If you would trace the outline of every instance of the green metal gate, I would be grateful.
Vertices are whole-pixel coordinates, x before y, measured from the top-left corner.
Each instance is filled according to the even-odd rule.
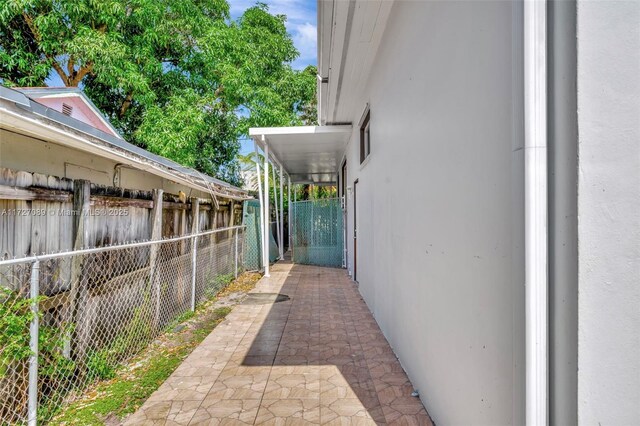
[[[340,198],[338,198],[293,202],[291,208],[292,258],[295,263],[323,266],[343,267],[344,244],[343,229],[343,215]]]

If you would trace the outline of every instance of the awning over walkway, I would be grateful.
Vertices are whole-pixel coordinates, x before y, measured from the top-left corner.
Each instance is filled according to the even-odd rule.
[[[337,183],[337,170],[344,154],[345,148],[352,131],[352,125],[338,125],[334,126],[311,126],[289,127],[259,128],[251,128],[248,133],[260,146],[263,150],[267,144],[270,156],[285,169],[293,183],[333,184]]]

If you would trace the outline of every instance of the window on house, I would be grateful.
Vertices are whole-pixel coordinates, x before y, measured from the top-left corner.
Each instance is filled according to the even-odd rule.
[[[68,116],[70,116],[72,115],[73,107],[65,103],[63,103],[62,106],[62,113]]]
[[[361,125],[360,130],[360,163],[364,162],[365,159],[369,156],[370,152],[370,111],[367,111]]]

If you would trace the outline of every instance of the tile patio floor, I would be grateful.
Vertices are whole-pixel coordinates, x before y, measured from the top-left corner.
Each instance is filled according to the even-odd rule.
[[[262,278],[252,293],[278,293],[288,295],[291,300],[264,304],[240,304],[224,320],[125,424],[150,424],[173,425],[260,424],[281,425],[315,424],[332,425],[367,425],[371,424],[426,425],[432,424],[420,400],[411,396],[412,386],[356,288],[343,270],[291,264],[279,261],[274,267],[269,278]]]

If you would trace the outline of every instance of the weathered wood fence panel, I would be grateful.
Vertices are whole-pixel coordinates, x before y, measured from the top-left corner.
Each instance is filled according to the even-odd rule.
[[[157,190],[161,198],[161,210],[153,217],[154,197],[153,192],[93,185],[89,182],[0,168],[0,258],[18,258],[30,255],[121,244],[127,242],[153,240],[229,226],[241,220],[241,204],[222,200],[194,200]],[[184,240],[174,244],[164,244],[161,250],[137,250],[135,257],[127,250],[101,253],[90,256],[47,261],[41,265],[41,293],[49,297],[42,308],[47,322],[54,323],[61,321],[84,324],[76,332],[80,345],[74,349],[83,353],[91,340],[110,319],[96,311],[88,312],[84,308],[91,299],[98,298],[107,305],[117,304],[127,310],[137,305],[146,290],[147,298],[160,296],[169,284],[157,282],[155,291],[151,287],[155,269],[165,277],[174,276],[172,285],[179,300],[178,306],[190,303],[191,285],[190,240]],[[28,277],[16,270],[10,283],[6,278],[0,284],[21,291]],[[88,203],[73,196],[76,187],[88,188]],[[197,288],[203,288],[205,281],[213,279],[204,271],[197,275]],[[214,259],[216,248],[211,248],[198,255]],[[226,233],[209,237],[217,242],[230,238]],[[192,227],[194,210],[197,215],[197,229]],[[157,325],[162,326],[163,318],[156,318]],[[197,209],[192,208],[192,201],[197,201]],[[200,241],[199,246],[205,246],[205,241]]]
[[[49,253],[74,249],[73,220],[79,213],[73,202],[74,181],[69,179],[22,171],[0,168],[0,258],[18,258],[33,254]],[[87,220],[87,232],[84,248],[104,246],[151,239],[150,212],[153,206],[152,192],[95,185],[91,184],[89,213]],[[192,216],[191,201],[177,195],[164,193],[161,238],[183,235],[191,231]],[[232,223],[230,211],[231,202],[224,200],[201,200],[198,215],[198,232],[227,226]],[[241,216],[241,204],[236,202],[234,210],[237,224]]]

